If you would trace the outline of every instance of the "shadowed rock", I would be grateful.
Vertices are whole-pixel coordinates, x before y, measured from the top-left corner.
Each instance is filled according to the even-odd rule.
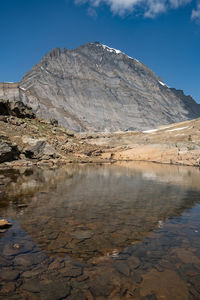
[[[15,160],[19,158],[20,152],[17,146],[18,145],[13,144],[8,140],[7,140],[2,137],[0,137],[0,163],[4,163],[3,162]]]
[[[27,106],[22,102],[21,101],[11,102],[7,100],[0,100],[0,115],[9,116],[14,116],[20,118],[31,118],[31,119],[35,118],[35,114],[31,111],[33,110]]]

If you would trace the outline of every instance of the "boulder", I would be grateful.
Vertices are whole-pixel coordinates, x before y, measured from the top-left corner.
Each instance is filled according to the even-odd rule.
[[[27,106],[21,101],[11,102],[7,100],[0,100],[0,115],[7,116],[14,116],[20,118],[28,118],[32,119],[35,118],[35,114],[31,111],[33,110]]]
[[[20,152],[17,146],[18,145],[12,144],[5,136],[5,140],[1,135],[0,140],[0,163],[2,163],[8,161],[12,161],[18,159],[19,159]]]
[[[51,146],[44,140],[35,140],[33,145],[33,142],[32,145],[25,148],[24,153],[27,158],[36,159],[47,159],[54,158],[56,157],[56,153],[55,149]]]

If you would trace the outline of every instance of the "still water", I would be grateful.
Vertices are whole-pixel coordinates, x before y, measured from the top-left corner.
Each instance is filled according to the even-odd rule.
[[[196,168],[140,163],[123,163],[122,164],[95,166],[73,166],[57,169],[25,169],[0,171],[0,218],[6,218],[14,224],[10,229],[0,232],[0,299],[36,299],[101,300],[105,299],[114,300],[124,299],[149,300],[175,300],[200,299],[200,169]]]

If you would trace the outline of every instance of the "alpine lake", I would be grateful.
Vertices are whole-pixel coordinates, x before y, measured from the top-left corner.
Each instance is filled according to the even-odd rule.
[[[13,225],[5,230],[0,230],[0,299],[5,300],[30,299],[53,300],[63,299],[72,300],[118,300],[122,299],[149,300],[185,300],[200,299],[200,168],[156,164],[150,163],[131,162],[102,165],[71,165],[61,168],[53,169],[45,168],[11,169],[0,171],[0,219],[6,218]]]

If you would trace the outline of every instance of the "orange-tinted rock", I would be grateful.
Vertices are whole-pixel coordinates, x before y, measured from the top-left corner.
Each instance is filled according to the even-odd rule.
[[[4,219],[0,219],[0,229],[3,229],[11,227],[12,225],[8,220]]]

